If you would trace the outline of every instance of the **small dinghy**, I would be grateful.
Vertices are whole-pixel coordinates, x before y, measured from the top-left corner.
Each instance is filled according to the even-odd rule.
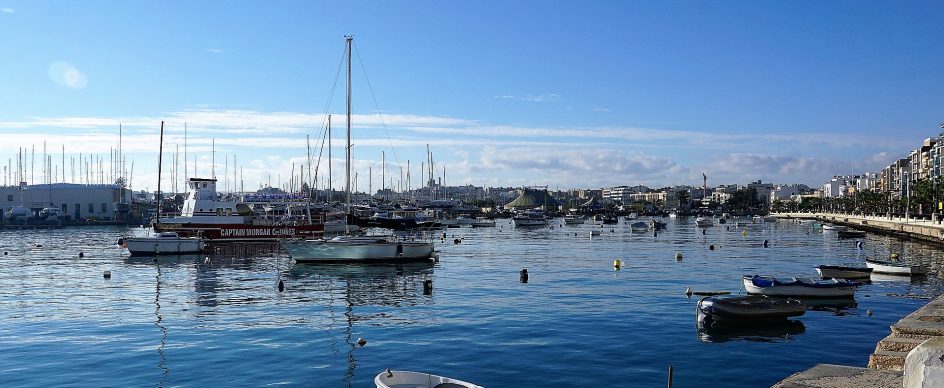
[[[823,224],[822,227],[823,231],[824,230],[847,231],[847,227],[845,226],[829,224]]]
[[[635,222],[630,225],[632,231],[635,232],[645,232],[649,230],[649,224],[645,222],[639,221],[640,222]]]
[[[127,248],[131,256],[142,255],[150,255],[171,254],[175,255],[202,252],[205,247],[204,243],[200,238],[192,237],[181,237],[175,232],[162,232],[153,237],[143,237],[123,238],[121,246]]]
[[[750,275],[745,275],[742,279],[746,291],[750,294],[757,294],[771,296],[814,297],[832,298],[853,297],[859,283],[845,280],[832,279],[828,280],[800,280],[792,277],[789,281],[782,281],[770,276]]]
[[[853,267],[829,265],[821,265],[816,267],[816,269],[820,276],[825,279],[857,279],[868,278],[873,271],[873,268],[863,267]]]
[[[732,321],[727,323],[751,323],[761,321],[783,320],[792,317],[804,315],[807,306],[801,301],[794,299],[780,299],[757,295],[747,295],[745,296],[717,297],[705,297],[698,302],[696,307],[698,323],[701,327],[710,328],[716,323],[723,321]]]
[[[837,236],[840,238],[862,238],[866,236],[866,232],[857,230],[837,230]]]
[[[389,369],[375,376],[374,382],[377,388],[483,388],[481,386],[455,379],[426,373],[407,371],[390,371]]]
[[[866,266],[870,268],[875,273],[895,275],[906,276],[926,275],[927,269],[921,265],[912,265],[904,263],[866,259]]]

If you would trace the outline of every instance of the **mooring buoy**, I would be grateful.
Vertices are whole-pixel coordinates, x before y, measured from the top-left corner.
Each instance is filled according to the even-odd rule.
[[[358,338],[356,344],[357,342],[357,345],[362,347],[366,345],[368,341],[362,338]]]
[[[523,268],[520,272],[520,279],[521,283],[527,283],[528,281],[529,276],[527,268]]]
[[[433,281],[430,279],[426,279],[428,280],[424,280],[423,284],[424,290],[424,294],[427,295],[431,294],[433,289]]]
[[[683,258],[683,254],[681,252],[677,252],[675,255],[675,259],[678,261],[681,261]]]
[[[690,286],[688,286],[685,291],[685,295],[690,297],[693,293],[693,292]]]
[[[283,292],[285,287],[284,288],[284,284],[283,280],[280,279],[278,283],[278,290],[279,292]]]
[[[765,239],[763,243],[763,245],[766,249],[769,245],[769,241]]]
[[[866,312],[867,316],[871,316],[873,315],[873,311],[870,309],[869,308]]]
[[[712,244],[710,245],[709,246],[709,250],[714,250],[715,248],[716,247]]]
[[[613,263],[614,269],[616,270],[620,270],[622,265],[620,260],[619,259],[615,259]]]
[[[111,277],[111,272],[107,270],[103,272],[103,277],[106,279],[110,279]]]
[[[83,252],[79,252],[79,253],[78,257],[81,258],[85,257],[84,256],[84,253]]]

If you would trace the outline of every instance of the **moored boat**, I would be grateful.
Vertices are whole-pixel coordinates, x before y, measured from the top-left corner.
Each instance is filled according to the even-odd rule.
[[[668,223],[655,220],[651,220],[650,223],[650,227],[653,229],[658,230],[662,230],[666,228]]]
[[[650,226],[650,224],[646,222],[638,221],[631,224],[630,227],[633,232],[645,232],[649,230]]]
[[[793,277],[788,281],[782,281],[770,276],[746,275],[741,278],[747,293],[772,296],[811,297],[826,297],[830,298],[853,297],[859,283],[845,280],[832,279],[828,280],[801,280]]]
[[[539,209],[530,209],[517,213],[512,219],[516,227],[521,226],[547,226],[547,217],[543,210]]]
[[[829,230],[840,231],[844,231],[848,229],[846,226],[829,224],[824,224],[823,223],[822,228],[824,231]]]
[[[708,227],[713,226],[714,221],[710,218],[704,217],[699,217],[697,218],[696,218],[695,222],[698,227]]]
[[[489,220],[484,218],[477,218],[470,224],[472,228],[487,227],[495,227],[497,223],[493,220]]]
[[[124,238],[122,241],[122,247],[126,248],[132,256],[145,255],[178,254],[197,253],[202,252],[205,246],[201,239],[192,237],[180,237],[176,232],[163,232],[151,237],[140,237]]]
[[[432,242],[400,241],[382,236],[366,236],[362,237],[344,236],[340,236],[327,240],[281,240],[281,246],[298,263],[333,263],[356,262],[384,262],[428,260],[433,257],[434,249]]]
[[[866,259],[866,266],[870,268],[875,273],[905,276],[926,275],[928,269],[922,265],[912,265],[905,263]]]
[[[825,279],[855,279],[868,278],[873,270],[872,268],[864,267],[834,266],[836,265],[821,265],[816,267],[816,269],[820,276]]]
[[[866,236],[866,232],[857,230],[853,230],[837,230],[836,233],[839,238],[862,238]]]
[[[791,317],[803,315],[806,310],[806,305],[801,301],[794,299],[771,298],[763,295],[744,295],[740,296],[720,297],[705,297],[698,302],[696,307],[698,323],[708,328],[714,323],[720,321],[735,321],[743,323],[748,323],[760,321],[781,320]]]
[[[374,382],[377,388],[483,388],[483,387],[464,381],[442,376],[435,375],[427,373],[407,371],[390,371],[389,369],[375,376]]]
[[[564,223],[568,225],[574,225],[581,224],[585,223],[587,217],[583,217],[578,215],[573,214],[569,214],[564,217]]]

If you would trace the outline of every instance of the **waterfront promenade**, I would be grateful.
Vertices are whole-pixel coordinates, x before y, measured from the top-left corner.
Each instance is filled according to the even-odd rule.
[[[809,219],[852,227],[859,229],[877,233],[894,234],[899,236],[919,239],[930,242],[944,244],[944,224],[939,220],[932,220],[927,218],[882,216],[839,213],[819,212],[817,213],[774,213],[778,218],[795,219]]]

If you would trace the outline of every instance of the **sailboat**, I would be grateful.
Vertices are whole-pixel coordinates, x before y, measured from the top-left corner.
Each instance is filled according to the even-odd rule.
[[[419,241],[400,241],[390,236],[351,236],[348,229],[345,234],[328,240],[322,239],[294,240],[282,240],[281,245],[292,258],[298,263],[359,262],[375,262],[380,261],[387,262],[425,260],[432,258],[434,254],[433,242]],[[350,216],[352,210],[351,195],[351,58],[353,37],[346,36],[347,68],[347,134],[346,157],[346,213]]]

